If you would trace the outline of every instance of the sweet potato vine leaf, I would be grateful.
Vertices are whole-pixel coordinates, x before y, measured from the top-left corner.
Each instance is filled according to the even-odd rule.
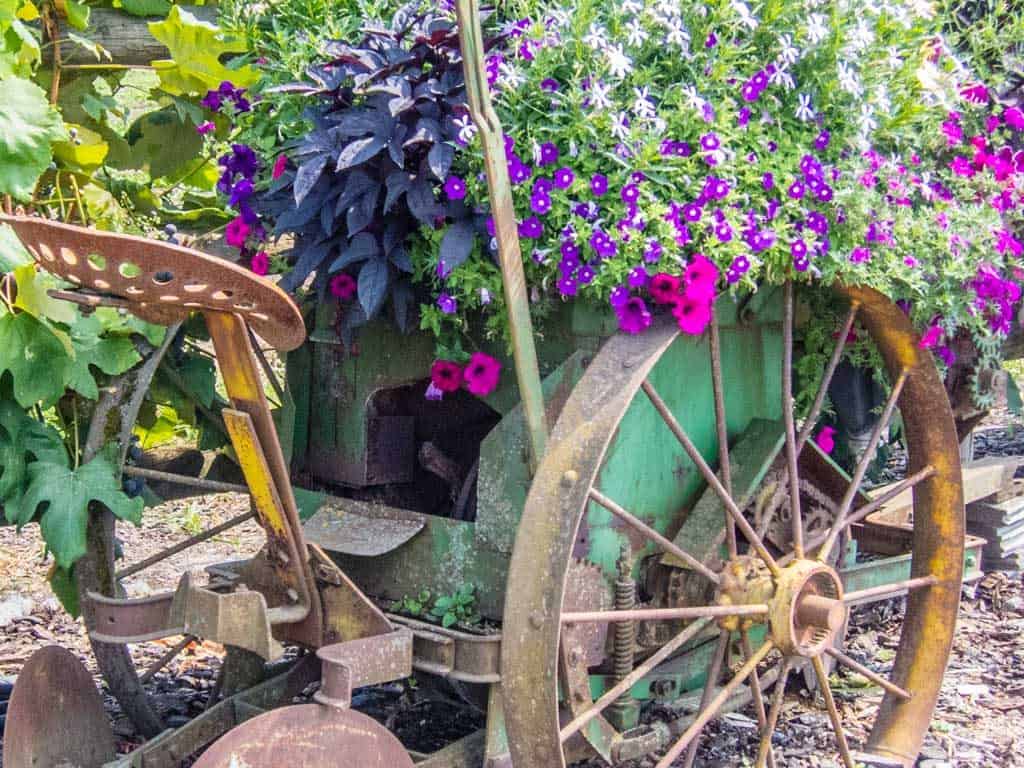
[[[86,553],[86,538],[90,502],[97,502],[109,509],[116,517],[139,525],[144,504],[141,496],[131,500],[122,490],[113,465],[103,456],[99,456],[75,470],[49,462],[34,461],[28,468],[29,485],[22,498],[7,505],[6,511],[9,521],[21,527],[38,517],[44,541],[53,554],[58,567],[68,569]]]

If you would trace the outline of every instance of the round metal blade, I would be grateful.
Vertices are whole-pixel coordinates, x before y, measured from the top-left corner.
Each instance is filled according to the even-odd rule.
[[[356,711],[335,709],[316,704],[290,706],[262,714],[229,731],[201,756],[192,768],[278,768],[282,766],[300,766],[312,768],[413,768],[414,763],[406,750],[394,735],[370,717]]]
[[[9,702],[3,745],[3,767],[8,768],[39,768],[46,767],[77,768],[98,768],[115,757],[115,742],[102,701],[93,678],[78,659],[68,651],[58,646],[47,646],[35,652],[21,670]]]

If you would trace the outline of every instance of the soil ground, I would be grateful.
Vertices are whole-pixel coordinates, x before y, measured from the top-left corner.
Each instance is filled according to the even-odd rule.
[[[987,768],[1024,766],[1024,588],[1020,572],[988,574],[981,582],[965,586],[955,644],[938,706],[918,765],[922,768]],[[34,526],[19,534],[4,526],[0,530],[0,571],[5,577],[0,588],[0,676],[14,676],[33,650],[55,642],[72,650],[95,673],[83,628],[62,611],[47,586],[42,543]],[[406,745],[425,752],[435,749],[481,725],[480,714],[448,689],[394,685],[363,692],[360,707],[394,727]],[[218,524],[248,509],[247,497],[225,494],[170,502],[147,512],[143,527],[119,526],[123,549],[134,562],[200,530]],[[793,675],[774,745],[779,766],[838,766],[824,705]],[[190,646],[153,679],[152,690],[170,725],[180,725],[203,710],[224,649],[209,642]],[[250,521],[139,574],[125,584],[130,596],[140,596],[173,587],[183,571],[250,555],[262,545],[262,531]],[[897,644],[903,605],[897,600],[873,606],[855,615],[847,651],[877,671],[887,672]],[[708,726],[696,765],[710,767],[741,765],[738,754],[756,751],[756,722],[746,713],[734,713]],[[881,697],[862,677],[839,672],[832,677],[846,729],[855,746],[865,735]],[[1010,428],[1004,420],[981,430],[975,445],[987,454],[1024,455],[1024,431]],[[138,740],[110,697],[106,699],[122,748],[128,750]],[[178,640],[138,645],[134,650],[140,669],[148,665]],[[653,766],[653,760],[636,761],[636,768]]]

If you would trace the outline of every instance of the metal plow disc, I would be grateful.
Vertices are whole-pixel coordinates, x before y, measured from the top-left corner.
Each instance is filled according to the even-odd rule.
[[[194,768],[279,768],[283,766],[300,766],[307,768],[413,768],[413,761],[396,737],[370,717],[356,711],[336,709],[317,704],[290,706],[262,714],[232,730],[216,742],[194,763]]]
[[[3,761],[4,768],[98,768],[115,757],[115,742],[102,701],[92,677],[78,659],[65,649],[57,646],[47,646],[35,652],[22,668],[10,700],[4,736]]]

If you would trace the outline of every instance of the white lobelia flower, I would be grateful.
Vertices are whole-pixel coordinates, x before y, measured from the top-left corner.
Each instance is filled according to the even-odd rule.
[[[812,107],[811,95],[804,93],[798,94],[798,105],[795,111],[795,116],[802,121],[808,121],[814,118],[814,111]]]
[[[630,133],[630,123],[628,115],[624,112],[619,112],[612,119],[611,133],[618,140],[623,141],[629,137]]]
[[[612,105],[609,95],[611,91],[611,86],[606,84],[602,81],[598,80],[591,83],[589,94],[590,103],[592,108],[601,111],[609,109]]]
[[[453,122],[458,131],[458,140],[465,144],[470,144],[477,134],[478,130],[468,113],[462,116],[455,118]]]
[[[639,117],[645,119],[653,119],[656,115],[656,110],[650,96],[649,90],[647,86],[634,88],[634,101],[632,107],[632,111]]]
[[[535,165],[540,165],[542,158],[542,152],[540,144],[535,139],[532,141],[531,150],[532,158]]]
[[[916,15],[926,20],[930,20],[935,17],[936,11],[933,3],[928,0],[909,0],[910,7]]]
[[[626,55],[621,44],[615,44],[606,48],[604,52],[611,76],[622,79],[632,71],[632,59]]]
[[[569,26],[571,19],[569,12],[561,8],[556,8],[551,10],[548,14],[553,26],[558,29],[563,29]]]
[[[862,134],[869,134],[875,130],[878,126],[877,120],[875,119],[872,108],[869,104],[864,104],[857,119],[858,127]]]
[[[579,153],[579,149],[577,144],[574,140],[570,140],[569,145],[569,156],[573,158],[578,157]]]
[[[641,14],[644,9],[644,4],[635,0],[626,0],[622,3],[621,8],[622,12],[626,14],[637,15]]]
[[[904,61],[897,47],[892,46],[887,49],[886,63],[889,68],[896,70],[902,68]]]
[[[838,64],[837,73],[840,86],[845,92],[855,96],[859,96],[863,95],[863,87],[854,68],[845,62],[841,61]]]
[[[628,44],[635,47],[639,47],[648,39],[649,35],[643,26],[640,20],[635,18],[627,24],[627,40]]]
[[[850,45],[854,51],[859,52],[870,46],[874,39],[874,35],[867,21],[862,18],[851,33]]]
[[[784,62],[787,66],[795,63],[801,58],[802,54],[793,44],[792,35],[786,34],[779,38],[779,44],[782,49],[778,57],[780,61]]]
[[[826,17],[820,13],[814,13],[809,16],[806,33],[809,41],[812,45],[817,45],[829,36],[829,31]]]
[[[705,101],[698,92],[695,86],[691,85],[683,85],[682,90],[683,94],[691,108],[697,111],[702,111],[705,103]]]
[[[648,125],[650,132],[655,135],[661,135],[665,133],[667,129],[667,122],[659,116],[656,115],[649,119]]]
[[[886,87],[884,84],[880,84],[874,94],[874,101],[879,112],[886,115],[891,114],[892,110],[891,100]]]
[[[749,6],[741,0],[732,0],[731,5],[732,9],[737,13],[740,18],[740,22],[751,30],[756,29],[759,23],[756,17],[754,17]]]
[[[689,53],[691,38],[687,28],[680,17],[672,17],[665,23],[666,35],[666,43],[676,46],[685,54]]]
[[[608,43],[607,30],[595,22],[596,23],[592,23],[586,36],[584,36],[583,41],[586,45],[594,49],[603,49],[607,47]]]
[[[522,86],[525,82],[525,77],[518,67],[510,61],[507,60],[500,63],[499,67],[498,84],[504,89],[515,90]]]
[[[783,62],[777,60],[775,72],[770,76],[769,81],[772,85],[781,86],[789,90],[795,89],[795,82],[792,76]]]

